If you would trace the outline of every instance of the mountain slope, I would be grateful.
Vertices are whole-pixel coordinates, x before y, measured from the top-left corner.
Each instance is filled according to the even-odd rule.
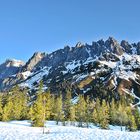
[[[71,88],[75,94],[79,93],[84,94],[91,94],[94,90],[95,92],[94,85],[100,83],[106,88],[116,93],[123,94],[129,94],[136,98],[136,103],[138,103],[140,95],[140,42],[136,44],[137,43],[130,44],[124,40],[119,43],[114,38],[110,37],[106,41],[100,40],[96,42],[92,42],[92,45],[87,44],[77,43],[75,47],[71,47],[67,46],[50,54],[40,53],[35,53],[31,59],[28,62],[15,72],[5,77],[1,77],[1,82],[0,84],[1,90],[6,90],[12,87],[13,85],[18,84],[23,87],[28,87],[33,93],[37,89],[39,84],[40,80],[43,80],[44,89],[50,88],[54,93],[58,93],[59,91],[63,91],[67,88]]]

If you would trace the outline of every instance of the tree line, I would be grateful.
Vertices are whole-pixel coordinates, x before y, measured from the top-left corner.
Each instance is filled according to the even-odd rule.
[[[21,120],[31,120],[31,122],[32,126],[37,127],[43,127],[46,120],[55,120],[58,125],[60,121],[63,125],[67,125],[67,123],[81,127],[90,127],[91,123],[103,129],[109,129],[109,125],[119,125],[122,131],[122,126],[125,126],[126,130],[133,131],[140,130],[140,115],[139,111],[137,107],[131,107],[129,101],[128,103],[123,95],[120,100],[116,100],[112,99],[110,102],[103,99],[95,98],[97,99],[92,99],[91,100],[89,96],[85,97],[82,95],[77,96],[77,102],[73,102],[71,91],[66,91],[65,96],[62,97],[62,94],[57,95],[51,94],[49,90],[47,92],[43,92],[41,86],[34,101],[31,101],[30,96],[29,97],[26,90],[22,90],[17,86],[10,91],[6,94],[0,94],[0,120],[2,121]]]

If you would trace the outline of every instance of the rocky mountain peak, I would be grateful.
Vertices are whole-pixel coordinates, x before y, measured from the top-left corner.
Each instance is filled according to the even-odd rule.
[[[23,69],[23,71],[32,71],[33,68],[45,57],[45,53],[37,52],[36,51],[33,55],[25,65]]]
[[[137,46],[140,47],[140,42],[139,43],[138,41]]]
[[[119,46],[119,44],[116,39],[112,38],[114,37],[110,37],[105,41],[105,45],[108,46]]]
[[[108,50],[118,55],[122,55],[123,53],[123,49],[117,41],[117,40],[112,37],[109,37],[108,40],[105,41],[105,46],[108,48],[106,49],[110,49]]]
[[[124,46],[131,45],[127,42],[129,41],[123,40],[121,42],[121,46]]]
[[[98,40],[97,43],[102,46],[105,44],[104,40],[102,39],[100,40]]]
[[[24,62],[20,60],[11,59],[7,59],[5,62],[6,63],[2,63],[7,67],[20,67],[24,65]]]
[[[123,47],[126,53],[132,53],[132,47],[127,41],[123,40],[121,42],[121,46]]]
[[[3,78],[4,79],[13,75],[19,72],[22,67],[24,64],[24,62],[20,60],[11,59],[7,59],[4,63],[0,65],[0,82]],[[1,84],[0,86],[1,88]]]
[[[84,46],[85,45],[80,42],[78,42],[75,47],[78,48],[80,48]]]

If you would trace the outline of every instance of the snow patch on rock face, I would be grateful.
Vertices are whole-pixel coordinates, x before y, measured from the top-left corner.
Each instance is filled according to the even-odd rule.
[[[111,82],[114,87],[114,89],[113,90],[117,88],[118,83],[117,82],[117,78],[118,77],[114,76],[114,79],[111,80]]]
[[[116,72],[116,74],[119,78],[124,79],[128,81],[130,80],[128,79],[131,79],[135,81],[136,78],[137,80],[137,76],[134,72],[130,71],[126,72],[127,71],[119,71],[121,72]]]
[[[31,75],[31,72],[30,75],[31,78],[27,79],[24,83],[20,84],[20,86],[27,87],[31,88],[30,89],[34,88],[34,85],[32,85],[36,82],[39,83],[39,82],[42,78],[44,76],[49,74],[49,69],[50,71],[51,67],[47,68],[45,67],[41,70],[39,70],[41,71]],[[29,73],[28,72],[28,74],[29,74]],[[46,88],[47,88],[47,87],[46,86]]]
[[[83,90],[83,93],[86,93],[92,89],[90,88],[85,89],[87,90]]]
[[[86,49],[86,50],[89,56],[90,59],[91,57],[91,50],[87,48]]]
[[[31,72],[29,71],[24,71],[26,72],[22,72],[22,74],[25,80],[26,79],[31,75]]]
[[[108,61],[99,61],[100,63],[106,65],[111,68],[112,68],[112,69],[116,67],[117,63],[116,62]]]
[[[137,54],[137,50],[136,47],[132,47],[132,53],[133,55]]]
[[[78,81],[80,81],[87,77],[89,75],[87,74],[78,74],[74,76],[73,75],[73,79],[76,79],[76,83]]]
[[[135,68],[139,68],[140,60],[140,56],[136,55],[130,55],[126,53],[122,54],[124,55],[118,56],[117,57],[121,60],[116,62],[108,61],[99,61],[101,64],[106,65],[113,70],[113,75],[116,77],[120,77],[118,78],[124,79],[129,81],[131,79],[135,81],[137,78],[138,80],[138,75],[134,72],[132,71],[134,67]],[[112,83],[115,87],[116,83],[115,81],[115,84],[113,80],[112,82],[114,83]]]
[[[74,59],[74,61],[66,63],[65,63],[67,71],[68,73],[68,71],[72,72],[75,68],[81,65],[80,62],[81,61],[75,61]]]

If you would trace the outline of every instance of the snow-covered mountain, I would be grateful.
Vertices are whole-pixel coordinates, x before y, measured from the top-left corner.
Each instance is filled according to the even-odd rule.
[[[10,75],[16,74],[19,70],[24,64],[25,63],[19,60],[11,59],[7,59],[4,63],[0,65],[0,79],[3,79],[9,76]]]
[[[1,90],[6,90],[10,88],[16,84],[18,84],[23,87],[28,87],[33,91],[38,88],[38,82],[43,79],[44,89],[50,88],[54,93],[58,93],[58,89],[62,89],[64,87],[76,89],[75,93],[79,92],[83,94],[89,94],[92,89],[93,85],[95,85],[99,80],[107,88],[112,91],[118,92],[121,94],[130,94],[139,100],[140,94],[140,42],[131,44],[124,40],[120,43],[110,36],[106,41],[100,40],[96,42],[92,42],[92,45],[87,44],[77,43],[75,47],[71,47],[67,46],[49,54],[41,53],[35,53],[27,63],[25,64],[19,61],[6,62],[0,65],[0,86]]]

